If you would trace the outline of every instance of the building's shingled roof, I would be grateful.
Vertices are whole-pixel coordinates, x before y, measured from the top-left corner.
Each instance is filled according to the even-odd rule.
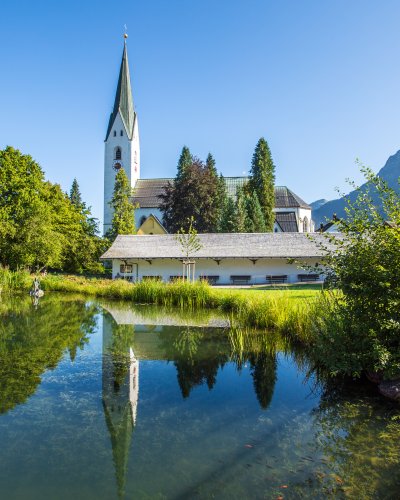
[[[165,188],[168,182],[174,183],[174,178],[160,178],[158,179],[140,179],[136,182],[133,199],[134,202],[139,204],[140,208],[158,208],[161,202],[160,195],[165,192]],[[298,196],[285,186],[275,186],[275,208],[303,208],[310,209],[312,208]],[[232,197],[236,196],[237,188],[242,186],[248,179],[248,177],[224,177],[227,189],[228,195]]]
[[[202,247],[193,257],[197,258],[297,258],[318,257],[324,254],[315,241],[321,240],[327,246],[326,238],[316,233],[311,241],[305,233],[229,233],[198,234]],[[111,259],[115,258],[124,259],[182,258],[182,250],[174,235],[119,235],[108,251],[103,254],[101,259]]]
[[[275,208],[301,208],[312,209],[307,203],[285,186],[275,186]]]
[[[275,220],[276,222],[280,227],[283,232],[298,232],[298,226],[296,216],[297,215],[293,212],[276,212],[275,215]]]
[[[111,113],[108,126],[105,140],[107,141],[116,117],[119,111],[129,139],[132,139],[136,115],[134,108],[131,85],[129,67],[126,43],[125,42],[124,47],[115,99],[112,113]]]

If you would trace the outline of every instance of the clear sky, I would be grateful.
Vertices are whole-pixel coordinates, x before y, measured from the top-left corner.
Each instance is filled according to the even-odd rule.
[[[188,145],[192,153],[204,159],[209,150],[215,156],[219,170],[226,176],[240,175],[248,171],[256,142],[262,135],[268,140],[276,166],[277,184],[287,185],[307,201],[335,197],[335,186],[345,187],[345,177],[361,180],[353,160],[359,158],[375,170],[381,168],[388,157],[400,148],[400,73],[399,0],[196,0],[51,0],[10,0],[2,2],[0,24],[0,148],[11,145],[33,156],[41,165],[50,180],[69,190],[73,178],[77,177],[85,201],[92,206],[94,215],[101,219],[103,199],[103,144],[109,115],[112,109],[123,45],[123,25],[128,27],[128,49],[135,104],[140,124],[142,178],[175,176],[177,160],[183,145]]]

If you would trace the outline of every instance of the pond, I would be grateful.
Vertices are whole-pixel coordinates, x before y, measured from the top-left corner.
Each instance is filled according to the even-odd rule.
[[[343,388],[331,386],[312,373],[306,353],[268,332],[250,332],[231,325],[230,319],[208,312],[173,311],[144,305],[135,306],[118,302],[93,302],[77,297],[48,294],[35,306],[26,298],[1,299],[0,305],[0,497],[7,499],[200,499],[218,498],[225,499],[375,498],[399,498],[400,484],[400,407],[381,398],[371,387],[359,385]]]

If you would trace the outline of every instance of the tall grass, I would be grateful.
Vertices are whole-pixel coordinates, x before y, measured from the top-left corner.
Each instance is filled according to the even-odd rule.
[[[219,289],[210,287],[206,282],[200,282],[190,283],[180,280],[170,283],[164,283],[156,281],[145,281],[135,284],[122,280],[112,280],[59,275],[49,275],[41,279],[42,289],[48,291],[69,292],[113,299],[120,299],[138,303],[155,304],[165,306],[176,306],[189,310],[193,310],[197,308],[206,308],[217,309],[234,315],[239,324],[245,327],[263,328],[280,332],[295,340],[305,344],[312,342],[314,331],[312,317],[318,313],[319,307],[320,294],[316,293],[308,298],[294,298],[290,291],[261,292],[250,294],[245,294],[241,291]],[[28,290],[32,279],[24,270],[13,273],[7,270],[0,270],[0,284],[4,282],[4,290],[8,291],[21,290]]]
[[[7,268],[1,267],[0,265],[0,293],[4,292],[21,291],[28,291],[32,283],[32,279],[28,271],[24,270],[11,271]]]

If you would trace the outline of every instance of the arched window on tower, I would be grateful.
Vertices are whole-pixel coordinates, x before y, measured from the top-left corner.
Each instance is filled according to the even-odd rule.
[[[307,216],[305,216],[303,220],[303,232],[309,232],[309,222]]]
[[[121,160],[121,148],[117,147],[119,148],[116,148],[115,153],[115,159],[117,160]]]
[[[116,135],[116,130],[113,131],[113,136],[116,137],[117,133]]]
[[[120,131],[120,136],[123,136],[123,130]]]

